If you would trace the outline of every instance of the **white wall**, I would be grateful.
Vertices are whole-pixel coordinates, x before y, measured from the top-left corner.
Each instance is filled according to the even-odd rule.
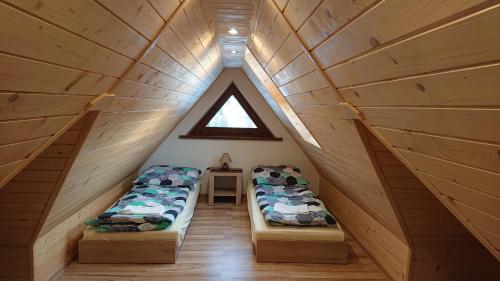
[[[318,192],[318,173],[312,164],[273,112],[241,69],[225,69],[186,116],[165,140],[153,155],[148,160],[142,168],[143,169],[156,164],[166,164],[195,167],[203,171],[208,167],[216,165],[222,153],[228,152],[232,159],[231,167],[243,168],[244,172],[243,182],[245,190],[252,166],[260,164],[276,165],[283,164],[290,164],[300,167],[303,173],[311,183],[310,188],[314,191]],[[206,140],[180,139],[179,136],[186,134],[202,117],[210,107],[231,83],[235,83],[238,88],[259,116],[276,137],[283,137],[283,142],[267,141],[221,140]],[[204,176],[202,192],[206,193],[207,180]]]

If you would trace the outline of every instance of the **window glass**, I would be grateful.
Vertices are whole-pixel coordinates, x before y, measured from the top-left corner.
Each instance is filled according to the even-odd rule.
[[[235,97],[231,96],[209,122],[206,126],[207,127],[232,128],[257,128],[257,127]]]

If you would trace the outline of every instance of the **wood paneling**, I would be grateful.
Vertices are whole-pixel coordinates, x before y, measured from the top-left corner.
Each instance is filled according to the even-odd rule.
[[[257,5],[253,5],[253,1],[249,0],[232,0],[228,1],[208,0],[202,0],[206,8],[205,12],[212,15],[207,15],[207,17],[213,17],[213,28],[215,32],[216,38],[220,46],[224,64],[225,67],[241,67],[245,50],[245,46],[247,42],[247,38],[250,33],[250,20],[252,12],[256,7],[260,3],[256,3]],[[239,34],[229,34],[228,31],[232,28],[237,30]]]
[[[35,2],[31,1],[24,1],[8,0],[9,3],[44,20],[63,27],[68,30],[81,36],[89,39],[99,44],[107,47],[133,59],[140,51],[146,43],[146,39],[138,37],[135,31],[94,1],[62,0],[52,1],[44,0]]]
[[[60,141],[59,139],[45,149],[34,161],[35,163],[47,161],[60,163],[56,166],[30,165],[20,171],[16,177],[9,181],[5,187],[0,190],[0,222],[3,226],[0,232],[0,262],[12,266],[3,268],[0,274],[0,280],[30,280],[32,273],[31,253],[33,242],[48,210],[52,199],[71,164],[73,158],[79,149],[88,129],[92,125],[93,118],[85,116],[82,120],[72,126],[68,131],[76,133],[78,137],[72,141],[65,138]],[[37,139],[38,144],[23,145],[27,142],[15,144],[16,148],[4,146],[10,152],[2,151],[10,157],[24,153],[31,153],[26,151],[38,146],[47,139]],[[15,259],[11,259],[9,253],[13,250],[12,246],[16,248]]]
[[[407,1],[366,1],[360,2],[324,1],[305,21],[302,14],[284,13],[292,26],[303,25],[297,32],[306,50],[325,73],[329,85],[335,85],[340,99],[353,105],[361,114],[362,121],[409,169],[394,168],[387,172],[394,175],[414,173],[435,195],[444,192],[450,197],[439,198],[464,225],[498,258],[498,229],[485,231],[483,219],[494,225],[498,214],[491,204],[497,200],[498,172],[499,113],[498,60],[500,56],[499,30],[487,28],[497,24],[500,7],[496,1]],[[298,111],[307,115],[336,116],[334,112],[327,113],[325,107],[311,107],[316,103],[311,95],[299,93],[305,89],[293,85],[303,79],[316,79],[315,85],[320,85],[320,78],[310,72],[292,80],[284,74],[285,85],[281,89]],[[316,134],[325,135],[329,143],[337,141],[325,133],[329,123],[320,124],[319,119],[307,116],[311,128],[321,126]],[[280,63],[271,75],[293,65]],[[300,53],[297,48],[291,55],[300,60]],[[339,156],[337,162],[346,162],[346,156]],[[370,204],[363,202],[356,202],[365,208]],[[335,14],[333,7],[337,7],[340,15]],[[342,190],[341,185],[329,179]]]
[[[331,184],[324,178],[320,178],[320,182],[321,198],[347,231],[351,233],[359,241],[361,245],[367,249],[374,259],[387,273],[393,280],[408,280],[408,269],[410,265],[410,251],[409,246],[402,242],[389,230],[382,225],[337,188]]]
[[[449,20],[485,1],[480,0],[440,1],[438,2],[430,0],[422,1],[410,0],[393,2],[391,1],[378,1],[379,4],[362,14],[360,13],[356,19],[349,23],[347,27],[335,33],[331,32],[329,38],[314,51],[314,55],[318,57],[320,62],[324,67],[328,67],[378,47],[417,33],[423,30],[443,23],[445,19]]]
[[[500,103],[500,82],[497,78],[500,71],[500,64],[489,64],[489,65],[467,68],[424,75],[419,75],[401,79],[395,79],[390,81],[343,88],[338,91],[355,106],[461,106],[498,106]]]
[[[131,182],[135,179],[135,174],[130,175],[132,176],[127,177],[121,182],[110,189],[93,201],[78,211],[45,234],[39,237],[33,247],[34,257],[34,280],[44,281],[49,279],[73,260],[76,255],[78,242],[84,227],[82,220],[95,216],[100,212],[106,209],[119,197],[129,190]]]
[[[500,270],[495,259],[487,251],[466,229],[414,174],[409,171],[374,135],[367,131],[371,145],[374,150],[377,161],[389,185],[391,193],[402,219],[403,226],[408,234],[412,251],[412,267],[409,280],[471,280],[475,279],[486,280],[496,280],[500,274]],[[500,213],[500,201],[496,198],[467,188],[428,174],[428,179],[437,187],[440,194],[451,197],[493,216]],[[434,167],[427,167],[435,173],[441,169]],[[401,183],[411,181],[411,185]]]
[[[321,0],[312,0],[308,1],[296,0],[289,0],[285,9],[284,10],[284,15],[288,18],[290,23],[294,30],[298,30],[309,17],[320,3],[323,1]]]
[[[372,0],[353,1],[347,0],[324,0],[298,31],[298,33],[305,43],[308,49],[312,49],[341,28],[345,24],[362,13],[363,10],[380,1]]]
[[[0,200],[9,201],[1,204],[2,218],[12,219],[2,215],[20,211],[22,206],[29,205],[37,215],[46,212],[40,231],[41,235],[48,235],[56,229],[61,230],[51,243],[61,243],[67,237],[77,238],[81,229],[75,226],[86,218],[74,214],[88,213],[88,205],[139,168],[223,69],[222,59],[215,46],[214,31],[210,29],[200,1],[188,0],[181,3],[174,1],[116,1],[112,0],[92,1],[41,1],[35,2],[23,1],[10,1],[0,4],[2,27],[0,49],[0,131],[11,133],[0,136],[0,179],[9,179],[25,165],[28,166],[1,190],[6,193]],[[29,185],[36,177],[39,181],[31,187],[50,195],[52,185],[61,180],[61,172],[65,165],[62,159],[71,155],[71,145],[79,138],[73,129],[67,130],[68,125],[75,121],[104,93],[116,94],[115,99],[109,99],[98,106],[101,112],[71,167],[49,205],[45,208],[43,203],[50,199],[45,196],[30,196]],[[67,257],[64,248],[58,246],[56,251],[50,252],[48,247],[41,247],[34,274],[40,280],[45,280],[63,265]],[[27,278],[34,273],[21,258],[10,262],[12,270]],[[29,241],[30,235],[9,236],[2,231],[7,244],[13,241]],[[17,189],[28,196],[12,194]],[[25,261],[29,260],[31,249],[27,249]],[[21,230],[13,230],[8,233],[22,234]],[[21,223],[23,230],[30,223]],[[20,217],[35,217],[29,213]],[[61,140],[54,143],[55,136]]]
[[[290,263],[256,263],[251,240],[249,215],[245,204],[238,206],[232,204],[218,203],[214,206],[208,206],[206,197],[200,197],[183,244],[179,251],[175,264],[104,264],[103,265],[72,263],[57,280],[62,281],[103,280],[111,281],[138,280],[158,281],[171,279],[178,280],[267,280],[272,281],[295,280],[316,280],[383,281],[389,279],[360,245],[350,234],[346,232],[346,241],[349,246],[348,265],[331,265]]]
[[[126,57],[66,31],[58,27],[35,18],[14,8],[12,8],[4,4],[0,4],[0,12],[2,15],[0,25],[10,27],[0,29],[0,48],[3,52],[36,59],[41,61],[68,66],[73,68],[116,77],[131,63],[130,59]]]
[[[497,60],[499,55],[500,33],[497,29],[488,29],[489,26],[497,26],[500,22],[500,6],[496,5],[477,12],[473,14],[412,37],[377,50],[369,54],[330,68],[326,72],[335,84],[340,87],[372,82],[402,77],[444,69],[455,68],[482,63],[486,63]],[[366,71],[366,69],[374,69],[378,71]],[[438,40],[443,43],[432,44]],[[331,49],[328,53],[336,53]],[[347,45],[344,39],[342,45]],[[463,36],[465,32],[469,36]],[[329,65],[324,62],[324,66]]]
[[[290,6],[294,1],[276,1],[275,11],[264,11],[273,5],[263,5],[260,12],[265,21],[258,23],[248,47],[287,100],[322,146],[323,150],[315,149],[301,141],[302,147],[316,165],[322,176],[388,230],[397,236],[397,231],[387,223],[387,212],[395,213],[393,225],[405,227],[406,215],[401,213],[396,201],[410,209],[422,204],[421,208],[438,208],[445,213],[442,203],[498,259],[498,187],[499,111],[498,61],[500,55],[499,30],[487,28],[497,24],[499,5],[496,1],[347,1],[326,1],[307,3],[311,6],[295,12]],[[453,271],[463,265],[462,251],[445,261],[440,248],[433,252],[416,247],[410,250],[421,259],[406,268],[399,266],[400,274],[389,274],[405,280],[413,270],[420,273],[415,280],[426,280],[425,272],[443,280],[458,278]],[[456,241],[452,233],[457,230],[466,237],[471,255],[487,260],[481,248],[449,213],[444,224],[454,221],[454,226],[439,228],[443,236]],[[371,145],[376,151],[369,157],[361,156],[364,146],[355,130],[351,118],[357,119],[382,141]],[[418,225],[411,233],[405,230],[401,242],[421,236],[425,241],[436,222],[413,218]],[[265,37],[266,31],[283,30],[279,23],[280,15],[285,16],[289,31],[276,32],[281,43]],[[291,131],[295,130],[275,103],[272,107]],[[429,269],[442,262],[443,271],[436,273]],[[373,159],[377,160],[371,174],[366,167]],[[373,181],[381,177],[379,188],[374,188]],[[263,94],[269,103],[274,104],[269,94]],[[373,248],[368,250],[374,255],[382,251]],[[408,213],[422,212],[429,216],[430,211],[419,210]],[[338,100],[348,106],[336,106]],[[263,50],[273,50],[271,56]],[[472,270],[478,265],[472,261]],[[267,88],[260,85],[261,93]],[[393,192],[392,187],[402,188]],[[385,221],[379,215],[384,212]],[[293,134],[301,142],[297,133]]]
[[[0,182],[6,182],[17,173],[17,177],[1,189],[0,220],[14,221],[15,227],[2,228],[0,257],[7,267],[0,279],[25,280],[29,278],[30,232],[41,217],[53,186],[59,179],[84,121],[69,127],[84,114],[96,97],[108,92],[117,95],[108,106],[100,105],[101,112],[65,180],[41,231],[46,234],[64,224],[72,215],[135,171],[209,86],[224,66],[239,66],[244,53],[228,54],[225,49],[248,47],[268,76],[260,90],[264,91],[272,83],[277,89],[265,97],[328,182],[323,192],[339,194],[345,205],[389,240],[377,241],[358,228],[353,232],[394,279],[405,280],[412,271],[427,273],[435,264],[432,258],[414,261],[411,271],[406,260],[409,245],[414,256],[443,255],[440,251],[430,253],[408,244],[416,237],[426,238],[435,223],[420,219],[420,212],[428,214],[443,204],[498,259],[500,242],[498,201],[500,120],[498,83],[500,50],[499,33],[500,6],[497,1],[468,0],[426,1],[331,0],[305,1],[188,0],[182,1],[83,1],[71,0],[9,1],[0,2],[0,122]],[[273,99],[278,95],[305,125],[322,148],[304,141]],[[441,215],[435,220],[446,225],[439,230],[453,240],[455,231],[468,235],[449,215]],[[461,267],[461,259],[454,256],[436,277],[457,277],[444,268]],[[371,144],[372,152],[363,138],[361,123],[382,142]],[[238,38],[227,35],[228,26],[236,26],[240,32]],[[479,247],[471,242],[474,254]],[[412,210],[420,204],[424,209]],[[46,277],[52,270],[39,275]]]
[[[347,119],[337,103],[335,92],[305,47],[301,45],[299,38],[296,34],[293,25],[300,25],[309,15],[320,1],[310,3],[306,1],[289,1],[283,15],[271,1],[264,1],[260,9],[255,30],[248,45],[252,53],[293,109],[304,123],[323,149],[307,145],[303,146],[322,175],[344,192],[354,201],[365,208],[371,216],[376,217],[387,228],[404,242],[405,238],[382,183],[364,146],[355,123]],[[288,34],[280,37],[283,42],[275,42],[276,37],[271,38],[268,34],[272,34],[275,28],[279,29],[278,34]],[[267,49],[269,44],[275,50],[274,54],[262,56],[262,50]],[[304,97],[308,94],[307,105],[292,97],[299,96]],[[295,16],[300,17],[289,25],[286,21]],[[316,99],[313,93],[319,93],[320,98]],[[272,57],[269,61],[266,66],[266,57]],[[321,92],[328,94],[321,96]]]

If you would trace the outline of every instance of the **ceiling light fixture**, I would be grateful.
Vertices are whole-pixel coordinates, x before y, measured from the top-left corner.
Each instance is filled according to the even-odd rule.
[[[235,35],[239,33],[238,30],[234,29],[236,28],[232,28],[228,30],[228,33],[232,35]]]
[[[231,50],[230,53],[232,54],[236,54],[238,52],[235,50]]]

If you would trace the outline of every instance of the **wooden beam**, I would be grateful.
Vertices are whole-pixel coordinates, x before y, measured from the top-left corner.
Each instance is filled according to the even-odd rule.
[[[111,104],[115,96],[116,95],[112,94],[105,93],[95,98],[88,103],[85,108],[86,111],[100,111],[108,108]]]
[[[340,102],[339,105],[342,111],[347,118],[351,119],[364,120],[365,118],[365,116],[357,109],[351,104],[347,102]]]

